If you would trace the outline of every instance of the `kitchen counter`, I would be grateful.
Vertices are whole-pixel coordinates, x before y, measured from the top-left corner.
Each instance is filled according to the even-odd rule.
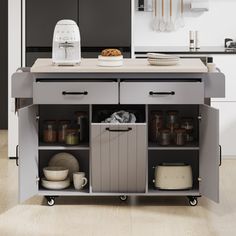
[[[97,66],[97,59],[82,59],[81,66],[54,66],[51,59],[38,59],[35,63],[31,69],[31,73],[207,73],[207,68],[200,59],[181,59],[179,64],[174,66],[150,66],[146,59],[124,59],[124,65],[120,67],[103,67]]]
[[[209,55],[216,54],[236,54],[236,49],[231,49],[223,47],[211,46],[206,47],[206,46],[196,50],[190,50],[189,47],[177,46],[176,47],[172,46],[162,46],[164,47],[156,46],[138,46],[134,48],[135,54],[141,54],[149,52],[154,52],[172,54],[191,54],[202,55],[206,55],[211,54]]]
[[[121,200],[126,200],[128,196],[188,196],[190,206],[196,206],[198,197],[203,196],[219,203],[219,164],[220,160],[219,139],[219,111],[207,104],[212,97],[225,97],[225,79],[222,72],[208,73],[205,65],[198,59],[181,59],[180,64],[176,66],[150,66],[145,59],[130,59],[124,60],[124,66],[115,68],[99,67],[96,59],[83,59],[81,65],[76,67],[63,67],[53,66],[51,59],[38,59],[33,67],[29,70],[23,68],[12,76],[12,95],[16,100],[19,122],[19,199],[21,203],[35,195],[42,195],[46,197],[48,205],[52,206],[55,202],[55,196],[121,196]],[[43,187],[43,168],[47,166],[53,155],[61,153],[62,151],[73,155],[79,163],[80,171],[85,173],[88,183],[82,190],[76,190],[73,186],[59,190],[51,190]],[[184,144],[173,143],[163,146],[157,137],[153,123],[153,112],[160,111],[164,119],[173,109],[179,118],[191,117],[194,130],[191,134],[193,141]],[[79,136],[80,140],[76,145],[72,146],[57,142],[49,143],[43,136],[45,129],[45,121],[54,120],[66,120],[74,122],[77,112],[85,114],[79,126],[81,132]],[[177,191],[165,187],[161,190],[153,182],[156,178],[154,167],[159,167],[163,163],[184,163],[191,167],[192,173],[189,177],[179,179],[191,178],[190,185],[186,187],[186,181],[176,186]],[[108,118],[112,113],[123,110],[133,113],[137,120],[133,123],[104,123],[104,118]]]

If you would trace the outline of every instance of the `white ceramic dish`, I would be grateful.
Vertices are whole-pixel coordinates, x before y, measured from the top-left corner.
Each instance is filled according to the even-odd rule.
[[[148,60],[149,64],[155,66],[173,66],[178,64],[179,62],[179,60]]]
[[[118,67],[123,66],[123,56],[117,56],[105,57],[100,55],[99,57],[98,55],[98,66],[107,67]]]
[[[147,53],[147,57],[151,59],[170,59],[179,60],[179,57],[171,55],[165,54],[151,53]]]
[[[59,190],[67,188],[70,186],[70,180],[68,177],[66,180],[60,181],[49,181],[44,178],[43,178],[41,182],[42,182],[42,186],[45,188],[55,190]]]
[[[68,175],[71,181],[73,180],[73,173],[75,172],[79,172],[79,163],[77,159],[71,154],[62,152],[55,155],[50,159],[48,166],[53,167],[63,167],[68,169],[69,171]]]
[[[51,167],[47,167],[43,168],[44,176],[45,176],[47,180],[52,181],[62,181],[66,179],[68,175],[69,169],[64,167],[60,167],[52,166]]]
[[[103,56],[99,55],[98,58],[98,60],[107,61],[119,61],[123,60],[123,56]]]

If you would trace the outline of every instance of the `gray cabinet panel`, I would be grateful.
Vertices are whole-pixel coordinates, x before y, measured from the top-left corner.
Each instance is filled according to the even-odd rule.
[[[33,102],[36,104],[118,104],[118,83],[112,82],[72,82],[68,83],[64,82],[34,82],[33,87]],[[87,92],[87,94],[74,95],[70,94],[63,95],[63,92],[72,93],[80,93]]]
[[[38,190],[38,183],[37,179],[38,175],[38,125],[36,119],[37,110],[37,106],[31,106],[29,107],[23,108],[19,110],[19,201],[22,202],[28,199],[36,194]]]
[[[45,1],[31,0],[27,0],[26,3],[26,47],[33,47],[37,46],[44,47],[51,47],[52,43],[54,28],[57,22],[62,19],[71,19],[77,21],[78,4],[78,0],[51,0]]]
[[[91,151],[92,159],[92,188],[93,192],[115,192],[126,193],[145,192],[146,170],[147,147],[146,144],[146,124],[115,125],[103,124],[92,124],[92,138],[91,142],[92,152]],[[129,128],[133,129],[128,132],[109,132],[107,128],[113,130],[126,130]]]
[[[78,22],[81,32],[82,47],[129,47],[131,44],[131,0],[98,0],[79,0],[79,22]]]
[[[122,82],[120,85],[120,103],[123,104],[204,104],[204,84],[199,82]],[[157,93],[163,93],[161,94],[155,94],[151,95],[150,92]],[[174,93],[172,94],[162,94],[164,93]]]
[[[199,139],[200,143],[200,158],[199,162],[200,164],[199,171],[201,180],[199,186],[201,194],[210,199],[216,202],[219,202],[219,160],[220,156],[219,151],[219,110],[213,108],[205,105],[201,105],[200,108],[200,114],[202,117],[200,123],[200,135]]]

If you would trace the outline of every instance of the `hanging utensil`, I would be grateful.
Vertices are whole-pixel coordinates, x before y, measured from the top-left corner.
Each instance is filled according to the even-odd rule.
[[[155,0],[152,1],[153,12],[152,10],[153,13],[151,26],[152,26],[153,31],[155,31],[156,18],[155,20],[156,16],[156,13]]]
[[[179,3],[179,12],[180,12],[177,20],[176,21],[176,28],[181,28],[185,26],[184,17],[184,0],[180,0]]]
[[[160,31],[163,32],[166,30],[166,25],[164,16],[165,12],[165,4],[164,0],[162,0],[162,14],[159,26]]]
[[[159,31],[159,22],[158,7],[158,0],[155,0],[155,30],[158,31]]]
[[[170,0],[170,11],[169,15],[170,13],[169,20],[167,26],[167,31],[169,31],[170,32],[175,30],[175,26],[173,20],[173,16],[172,15],[173,11],[172,6],[173,8],[172,0]]]

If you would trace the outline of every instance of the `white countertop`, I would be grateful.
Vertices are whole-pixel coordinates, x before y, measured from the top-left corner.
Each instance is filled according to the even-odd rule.
[[[80,66],[57,66],[53,65],[51,59],[37,59],[34,65],[32,66],[31,71],[33,73],[205,73],[208,71],[206,66],[202,62],[200,59],[181,59],[179,64],[174,66],[152,66],[148,63],[147,59],[124,59],[124,65],[120,67],[101,67],[97,65],[98,59],[82,59]]]

